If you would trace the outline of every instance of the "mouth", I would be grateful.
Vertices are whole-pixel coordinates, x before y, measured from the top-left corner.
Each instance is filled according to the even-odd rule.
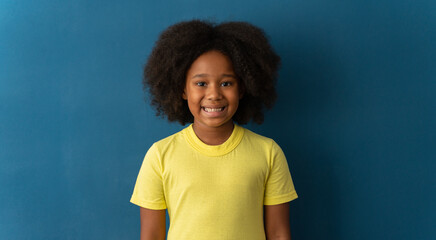
[[[206,112],[221,112],[226,108],[224,107],[215,108],[209,107],[202,107],[202,109]]]

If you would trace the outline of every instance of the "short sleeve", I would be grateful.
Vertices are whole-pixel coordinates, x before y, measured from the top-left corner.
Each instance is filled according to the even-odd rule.
[[[271,149],[270,162],[269,160],[270,167],[270,171],[267,180],[265,188],[264,205],[275,205],[291,201],[297,198],[298,196],[295,190],[293,182],[290,173],[286,158],[281,148],[273,141]]]
[[[162,168],[159,153],[156,146],[152,144],[152,146],[148,151],[145,156],[141,167],[138,176],[130,202],[131,202],[141,207],[156,210],[166,209],[166,206],[163,188],[162,173]]]

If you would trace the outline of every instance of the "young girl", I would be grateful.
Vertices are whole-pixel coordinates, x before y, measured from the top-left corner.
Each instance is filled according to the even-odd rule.
[[[253,121],[260,124],[263,120],[263,109],[272,107],[276,98],[275,85],[280,58],[274,53],[262,31],[253,25],[242,22],[226,22],[218,25],[203,21],[196,20],[175,24],[162,33],[148,60],[144,73],[144,84],[152,96],[152,105],[156,107],[158,115],[166,115],[169,121],[179,121],[182,125],[192,123],[183,130],[152,145],[145,156],[130,202],[140,206],[141,226],[141,239],[165,239],[165,209],[168,210],[170,221],[168,240],[242,240],[290,239],[289,214],[289,202],[297,197],[285,157],[281,149],[273,140],[254,133],[238,125]]]

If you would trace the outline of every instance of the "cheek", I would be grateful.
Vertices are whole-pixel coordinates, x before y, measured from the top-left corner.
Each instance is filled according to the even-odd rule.
[[[191,114],[194,115],[199,111],[197,110],[198,108],[197,106],[188,101],[188,109]]]
[[[191,109],[189,110],[193,110],[199,108],[200,104],[201,104],[201,100],[198,96],[198,95],[190,93],[191,94],[188,94],[186,99],[188,106]]]

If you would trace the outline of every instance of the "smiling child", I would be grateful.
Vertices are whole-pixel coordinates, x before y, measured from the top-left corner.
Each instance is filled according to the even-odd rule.
[[[153,144],[146,154],[137,179],[131,202],[140,206],[141,224],[141,239],[165,239],[165,208],[171,220],[167,240],[243,240],[290,239],[289,214],[289,202],[297,198],[286,159],[281,149],[272,139],[261,136],[240,126],[252,120],[262,124],[264,108],[271,108],[276,98],[275,85],[280,59],[273,51],[261,29],[244,22],[229,22],[218,24],[197,20],[174,24],[162,33],[148,60],[144,74],[144,85],[149,91],[158,114],[165,116],[171,121],[177,121],[184,125],[190,123],[185,129]]]

